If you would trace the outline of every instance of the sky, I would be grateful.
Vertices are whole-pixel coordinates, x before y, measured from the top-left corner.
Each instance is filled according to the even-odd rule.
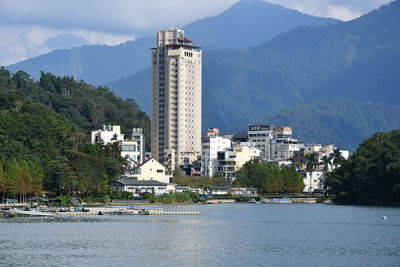
[[[238,1],[239,0],[138,0],[4,0],[0,0],[0,66],[14,63],[59,49],[95,44],[116,45],[129,40],[133,40],[140,36],[149,36],[158,30],[173,27],[182,27],[189,23],[202,18],[218,15]],[[391,2],[391,0],[269,0],[269,2],[300,11],[306,14],[323,17],[331,17],[346,21],[356,18],[384,4]]]

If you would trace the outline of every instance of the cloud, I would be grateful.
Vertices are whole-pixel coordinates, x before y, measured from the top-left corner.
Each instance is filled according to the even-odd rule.
[[[167,1],[159,0],[119,0],[115,1],[103,0],[70,0],[66,1],[40,0],[31,1],[27,0],[1,0],[0,24],[13,25],[29,26],[33,25],[61,29],[84,29],[90,31],[104,32],[115,34],[133,34],[171,25],[182,26],[190,22],[195,19],[217,14],[230,6],[239,0],[225,0],[221,1],[207,0],[197,1],[199,0],[171,0]]]
[[[390,2],[393,0],[266,0],[269,2],[281,5],[287,8],[295,9],[303,13],[323,17],[330,17],[346,21],[357,18],[366,13],[381,6],[382,5]]]
[[[348,21],[361,16],[363,14],[355,11],[353,11],[348,7],[337,5],[328,5],[326,11],[327,16],[329,17],[333,17],[344,21]]]
[[[0,65],[10,64],[45,53],[55,49],[68,48],[76,45],[91,44],[103,44],[114,45],[133,39],[138,36],[147,36],[153,34],[156,30],[174,27],[181,27],[195,20],[219,14],[240,0],[167,0],[62,0],[0,0]],[[332,17],[344,20],[348,20],[359,16],[391,0],[266,0],[269,2],[281,5],[288,8],[296,9],[304,13],[317,16]]]
[[[8,65],[49,52],[56,49],[61,49],[70,48],[87,44],[99,44],[116,45],[135,38],[131,35],[114,34],[83,30],[72,30],[58,29],[36,26],[0,26],[0,31],[2,34],[0,40],[0,65]]]

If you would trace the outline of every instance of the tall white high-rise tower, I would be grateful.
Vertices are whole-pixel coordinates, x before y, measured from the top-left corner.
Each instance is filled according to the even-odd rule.
[[[168,171],[171,172],[184,163],[190,163],[197,159],[201,154],[201,125],[202,81],[202,53],[201,48],[193,45],[191,41],[184,36],[184,31],[179,29],[166,30],[158,31],[157,38],[157,48],[153,48],[152,57],[152,120],[151,139],[152,157],[166,166]]]

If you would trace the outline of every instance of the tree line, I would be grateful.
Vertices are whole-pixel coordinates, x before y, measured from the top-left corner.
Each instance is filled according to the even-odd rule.
[[[294,165],[285,165],[280,168],[277,163],[271,162],[266,162],[256,159],[246,162],[235,174],[236,178],[234,182],[234,186],[252,187],[256,188],[259,193],[289,193],[302,192],[304,185],[303,179],[296,169]]]
[[[389,133],[377,133],[363,142],[356,151],[348,160],[343,162],[340,167],[334,170],[329,174],[325,183],[327,190],[332,196],[333,200],[338,203],[353,204],[367,204],[396,205],[400,205],[400,130],[395,130]]]
[[[43,174],[41,180],[38,184],[40,188],[55,196],[65,194],[94,199],[101,198],[110,193],[107,183],[118,178],[123,172],[125,161],[121,156],[120,143],[106,144],[91,144],[88,130],[82,129],[68,117],[72,114],[81,117],[73,111],[56,113],[54,109],[59,98],[51,92],[43,91],[38,83],[33,81],[19,73],[12,76],[2,67],[0,73],[0,154],[8,164],[3,166],[3,171],[11,169],[10,164],[15,161],[19,164],[11,164],[18,170],[16,175],[6,176],[11,178],[3,179],[1,191],[5,197],[22,194],[24,201],[28,195],[40,194],[35,186],[37,181],[32,180],[32,192],[30,181],[33,176],[26,173],[33,173],[32,168],[26,168],[34,165],[40,167]],[[84,90],[77,95],[86,93],[89,99],[96,89],[83,89],[77,86],[76,90]],[[40,98],[52,100],[45,104],[39,103],[34,99]],[[56,88],[65,88],[61,91],[68,97],[67,86],[61,86]],[[80,85],[75,81],[71,81],[71,85]],[[55,82],[64,80],[57,78]],[[136,118],[127,118],[128,121]]]
[[[0,193],[2,197],[3,203],[6,198],[18,198],[20,202],[26,202],[28,194],[37,194],[42,191],[43,177],[44,175],[43,170],[36,161],[15,160],[14,158],[7,160],[3,157],[0,163]]]

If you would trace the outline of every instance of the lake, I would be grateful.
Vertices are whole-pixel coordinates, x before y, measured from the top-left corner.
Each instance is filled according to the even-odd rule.
[[[134,266],[322,266],[400,266],[400,208],[345,206],[322,204],[238,204],[234,203],[216,205],[171,205],[161,206],[167,211],[201,211],[200,215],[179,216],[171,215],[127,216],[96,216],[45,218],[20,218],[0,220],[0,266],[109,266],[125,265]],[[387,216],[386,221],[381,216]]]

